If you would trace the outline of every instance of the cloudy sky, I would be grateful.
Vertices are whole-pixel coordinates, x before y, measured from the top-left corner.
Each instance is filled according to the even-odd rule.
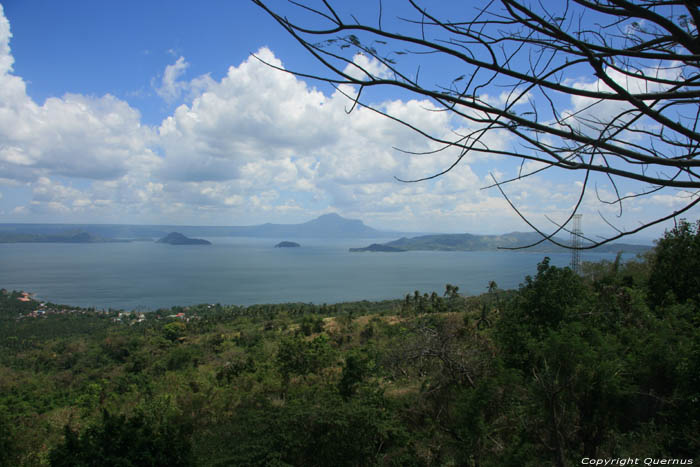
[[[417,231],[491,233],[529,230],[495,189],[483,190],[491,182],[490,173],[503,177],[516,175],[520,163],[477,155],[467,159],[447,175],[432,181],[408,184],[395,180],[428,176],[448,166],[455,155],[408,156],[394,147],[415,151],[432,149],[422,137],[362,107],[347,115],[348,99],[332,88],[273,69],[250,55],[287,69],[318,71],[318,65],[252,2],[240,0],[225,2],[120,2],[16,0],[0,7],[0,222],[121,223],[215,225],[304,222],[328,211],[359,219],[376,228]],[[512,184],[507,191],[519,208],[546,229],[552,227],[543,214],[562,220],[575,201],[580,177],[549,174]],[[445,113],[430,112],[431,103],[389,92],[369,95],[373,104],[441,136],[464,127]],[[634,228],[640,220],[681,205],[683,193],[669,192],[626,204],[624,217],[615,220],[620,228]],[[584,231],[591,234],[610,234],[597,211],[607,212],[593,196],[584,202]],[[507,135],[494,133],[486,141],[495,148],[509,145]],[[373,2],[366,2],[360,14],[376,15]],[[669,224],[645,234],[655,237]],[[590,86],[588,77],[570,77]],[[698,218],[697,210],[686,217]]]

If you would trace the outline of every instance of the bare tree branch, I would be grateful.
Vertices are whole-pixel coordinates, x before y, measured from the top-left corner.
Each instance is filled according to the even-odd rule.
[[[602,199],[595,189],[599,202],[616,205],[621,216],[623,202],[643,198],[670,187],[690,191],[684,204],[630,230],[620,229],[601,217],[617,233],[583,246],[588,249],[643,230],[685,212],[700,202],[700,38],[697,31],[700,11],[696,2],[655,0],[568,0],[553,10],[550,4],[530,4],[520,0],[494,0],[465,17],[457,10],[442,18],[417,0],[405,0],[412,17],[386,21],[387,6],[380,2],[378,22],[363,22],[331,6],[328,0],[316,7],[295,0],[290,3],[316,18],[303,24],[288,19],[263,0],[251,0],[273,18],[326,68],[328,75],[290,71],[299,76],[321,80],[341,89],[344,84],[360,89],[348,95],[352,102],[351,110],[358,106],[368,108],[413,130],[439,146],[427,151],[400,150],[407,155],[433,154],[450,149],[459,149],[455,159],[440,171],[403,182],[421,182],[447,174],[473,153],[514,157],[522,162],[517,176],[492,183],[520,217],[546,240],[552,241],[581,207],[591,174],[604,174],[612,188],[614,199]],[[551,234],[535,226],[509,198],[502,186],[539,173],[559,169],[582,173],[582,187],[566,220]],[[363,89],[389,86],[432,100],[434,111],[447,112],[456,126],[467,130],[452,131],[452,137],[434,134],[361,99]],[[416,62],[425,65],[437,57],[449,64],[442,83],[419,82]],[[496,131],[508,133],[516,142],[509,147],[491,147],[486,137]],[[383,67],[382,73],[373,72],[355,61],[356,54],[363,54]],[[502,101],[484,98],[486,91],[505,88]],[[524,161],[540,162],[543,167],[523,172]]]

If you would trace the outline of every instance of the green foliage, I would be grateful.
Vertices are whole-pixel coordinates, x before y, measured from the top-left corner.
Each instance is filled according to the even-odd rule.
[[[617,260],[585,265],[582,277],[545,259],[518,290],[502,291],[491,281],[480,296],[464,297],[450,284],[444,294],[413,292],[404,300],[317,305],[295,303],[241,307],[204,305],[153,312],[144,322],[114,321],[118,314],[88,312],[18,319],[11,293],[5,293],[0,303],[7,306],[0,335],[0,465],[310,465],[462,465],[503,466],[576,465],[582,457],[607,458],[641,454],[663,458],[693,458],[700,449],[700,320],[695,299],[674,289],[652,300],[652,276],[677,261],[670,253],[680,247],[691,262],[698,227],[688,226],[667,234],[654,253],[633,262]],[[692,285],[695,275],[682,264],[673,268],[676,281]],[[167,318],[175,312],[187,312],[188,323]]]
[[[549,264],[550,259],[546,256],[543,261],[537,265],[537,274],[534,279],[529,276],[525,277],[525,283],[520,289],[519,299],[516,306],[521,318],[526,321],[534,333],[555,327],[568,318],[575,307],[580,303],[583,293],[581,280],[570,268],[558,268]]]
[[[309,342],[297,336],[290,337],[283,339],[280,343],[277,355],[277,362],[279,366],[280,372],[287,381],[291,375],[303,376],[311,373],[317,373],[322,369],[328,366],[334,361],[335,353],[330,345],[328,337],[322,334]]]
[[[682,303],[688,300],[695,300],[696,303],[700,303],[700,243],[700,220],[693,224],[682,220],[671,231],[667,231],[663,237],[657,241],[651,267],[651,273],[649,279],[649,291],[651,304],[656,307],[677,302]]]
[[[197,350],[192,346],[177,346],[170,351],[167,358],[166,368],[170,371],[178,371],[184,369],[193,364],[196,364],[196,358]]]
[[[18,464],[17,459],[18,450],[15,443],[15,436],[9,411],[4,407],[0,405],[0,467],[10,467]]]
[[[216,375],[217,381],[230,383],[234,379],[246,372],[254,372],[256,369],[256,364],[254,359],[249,355],[247,356],[241,353],[236,353],[229,358],[217,372]]]
[[[323,319],[319,317],[305,316],[302,320],[300,326],[300,330],[305,336],[309,336],[313,333],[319,333],[323,331],[324,324]]]
[[[366,351],[355,351],[349,353],[346,357],[341,377],[338,383],[338,391],[343,398],[347,400],[357,392],[358,387],[372,372],[376,364],[373,358],[368,355]]]
[[[183,337],[186,329],[185,323],[178,321],[173,321],[163,326],[163,335],[168,341],[174,342]]]
[[[51,467],[112,466],[134,467],[139,466],[192,466],[190,436],[187,426],[166,421],[158,423],[148,419],[141,413],[128,418],[122,415],[113,415],[104,409],[100,423],[87,428],[80,434],[73,432],[67,424],[64,429],[65,440],[53,449],[49,456]]]
[[[345,402],[332,392],[319,388],[309,393],[303,392],[290,395],[284,405],[275,405],[259,400],[244,403],[226,428],[228,442],[221,443],[221,452],[217,453],[218,461],[212,465],[233,465],[266,466],[270,465],[341,466],[374,465],[382,458],[394,455],[399,456],[409,449],[406,433],[385,399],[379,392],[365,393],[349,402]]]
[[[536,277],[527,276],[514,302],[503,314],[503,318],[498,323],[496,336],[504,351],[505,360],[516,367],[526,369],[532,362],[533,357],[531,349],[539,340],[561,324],[575,318],[585,300],[583,283],[580,277],[568,268],[558,268],[549,264],[549,257],[538,264]]]
[[[111,334],[102,343],[102,348],[107,355],[114,360],[121,363],[126,361],[134,348],[134,346],[127,336],[116,334]]]
[[[519,428],[511,422],[517,418],[518,403],[522,396],[523,379],[515,372],[497,364],[492,367],[489,375],[478,379],[473,386],[463,387],[456,391],[450,416],[444,423],[452,436],[449,442],[454,451],[454,456],[460,465],[519,465],[529,456],[520,456],[516,463],[509,463],[503,459],[509,456],[502,449],[509,449],[511,457],[521,448],[514,436]],[[509,441],[506,446],[499,445],[504,439]]]

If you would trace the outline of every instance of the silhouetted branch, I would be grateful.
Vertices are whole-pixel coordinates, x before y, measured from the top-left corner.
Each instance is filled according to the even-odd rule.
[[[421,182],[447,174],[474,152],[517,158],[522,162],[517,176],[493,183],[515,212],[546,241],[563,230],[581,206],[591,174],[603,174],[611,184],[614,199],[603,200],[595,189],[599,202],[616,206],[621,217],[623,201],[646,197],[667,187],[690,190],[684,206],[629,230],[620,229],[601,217],[617,234],[581,248],[591,248],[640,231],[688,211],[700,201],[700,38],[697,31],[700,8],[696,2],[656,0],[568,0],[556,8],[514,0],[494,0],[464,19],[460,10],[441,18],[415,0],[406,0],[414,18],[398,18],[398,24],[386,22],[386,5],[378,3],[378,22],[347,21],[342,13],[325,0],[317,8],[294,0],[290,3],[316,18],[303,24],[288,19],[262,0],[251,0],[273,18],[326,68],[328,75],[290,71],[296,75],[330,83],[352,100],[350,111],[361,105],[413,130],[438,146],[435,150],[413,151],[406,147],[399,150],[407,155],[434,154],[450,149],[459,150],[453,161],[437,172],[401,182]],[[566,220],[551,235],[536,227],[507,196],[502,186],[553,168],[583,173],[583,186]],[[437,135],[362,101],[361,93],[368,88],[390,86],[431,100],[435,107],[429,110],[449,113],[454,122],[463,122],[468,130],[452,131],[452,136]],[[449,64],[442,85],[419,82],[420,65],[438,57]],[[515,141],[510,147],[491,147],[485,138],[494,131],[505,132]],[[358,53],[367,56],[384,69],[375,74],[354,59]],[[483,97],[487,89],[506,89],[500,101]],[[540,162],[543,167],[523,172],[524,161]],[[617,186],[623,179],[636,188],[624,193]],[[342,84],[360,88],[351,94],[342,90]]]

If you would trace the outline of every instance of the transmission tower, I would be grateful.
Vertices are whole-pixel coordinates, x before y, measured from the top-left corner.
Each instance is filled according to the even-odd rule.
[[[571,264],[570,266],[573,271],[578,274],[580,271],[580,251],[582,244],[581,240],[582,236],[581,226],[581,222],[582,214],[575,214],[573,217],[573,228],[571,231]]]

